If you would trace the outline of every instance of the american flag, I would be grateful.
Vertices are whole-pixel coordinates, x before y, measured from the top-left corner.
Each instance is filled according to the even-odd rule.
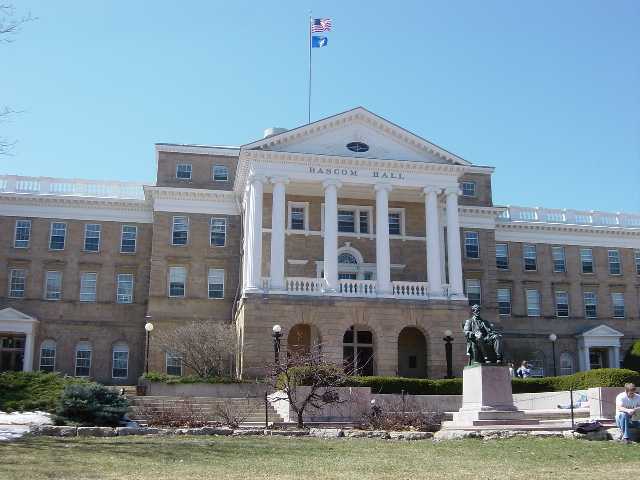
[[[316,33],[328,31],[332,31],[331,30],[332,23],[330,18],[325,18],[321,19],[313,19],[311,29],[312,33]]]

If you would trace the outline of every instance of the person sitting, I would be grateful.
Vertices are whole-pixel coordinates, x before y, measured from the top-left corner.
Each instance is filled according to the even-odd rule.
[[[633,421],[633,416],[640,411],[640,395],[636,391],[636,386],[632,383],[628,383],[624,385],[625,391],[617,395],[616,400],[616,424],[620,430],[620,435],[619,439],[626,443],[631,443],[630,436],[630,428],[640,428],[640,421]]]
[[[521,365],[518,369],[517,372],[517,376],[521,378],[527,378],[531,376],[531,371],[529,367],[528,362],[524,360]]]

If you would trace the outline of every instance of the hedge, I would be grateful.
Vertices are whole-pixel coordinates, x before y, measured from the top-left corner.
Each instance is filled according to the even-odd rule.
[[[246,383],[248,382],[228,377],[201,377],[194,375],[178,376],[155,372],[149,372],[142,375],[141,379],[151,382],[155,382],[169,384],[187,384],[202,383],[221,384],[242,383]]]
[[[623,363],[623,368],[638,371],[640,371],[640,340],[636,340],[633,344],[629,349],[624,358]]]
[[[0,374],[0,411],[11,411],[40,410],[50,412],[54,412],[62,392],[67,385],[89,383],[85,380],[63,376],[57,373],[35,372],[5,372]]]

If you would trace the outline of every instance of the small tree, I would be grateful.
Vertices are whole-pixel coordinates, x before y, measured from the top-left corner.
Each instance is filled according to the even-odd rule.
[[[179,326],[173,330],[168,329],[157,333],[155,340],[162,350],[181,357],[182,364],[193,371],[196,375],[203,378],[215,376],[221,376],[225,374],[225,368],[229,366],[229,362],[235,351],[235,330],[231,324],[200,320],[196,320],[184,325]]]
[[[325,361],[322,356],[320,346],[314,346],[310,352],[297,353],[289,356],[283,361],[272,365],[269,380],[272,387],[283,392],[291,408],[297,416],[297,427],[304,428],[304,411],[310,406],[317,409],[330,404],[344,403],[340,398],[338,387],[345,385],[347,377],[341,366]],[[284,397],[277,400],[285,400]],[[298,387],[308,387],[302,389]]]
[[[636,340],[631,346],[627,352],[623,361],[623,368],[624,368],[640,372],[640,340]]]

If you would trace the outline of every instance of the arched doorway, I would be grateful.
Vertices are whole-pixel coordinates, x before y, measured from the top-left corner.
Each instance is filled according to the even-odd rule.
[[[364,327],[351,326],[344,334],[343,339],[343,361],[345,372],[354,375],[370,376],[374,374],[374,354],[373,333],[368,328]]]
[[[425,337],[419,329],[414,327],[405,327],[400,333],[398,337],[398,374],[403,377],[422,378],[426,378],[427,374],[427,350]]]
[[[295,324],[289,331],[287,338],[287,354],[291,356],[297,354],[302,355],[311,353],[312,347],[320,346],[320,337],[317,328],[308,324]]]

